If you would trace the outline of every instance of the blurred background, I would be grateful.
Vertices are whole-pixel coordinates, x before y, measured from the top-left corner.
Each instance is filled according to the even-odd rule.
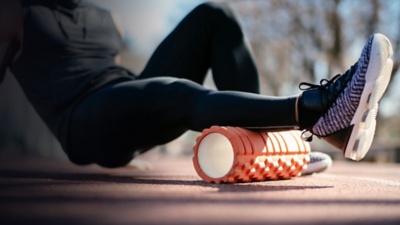
[[[226,2],[234,9],[247,37],[259,70],[262,94],[273,95],[299,95],[298,83],[304,81],[318,83],[320,79],[332,77],[347,70],[358,58],[364,43],[371,34],[379,32],[388,36],[392,43],[394,51],[394,64],[392,81],[382,100],[375,139],[371,149],[364,160],[379,163],[400,162],[400,93],[395,90],[399,87],[400,39],[400,1],[392,0],[231,0],[215,2]],[[137,74],[141,72],[150,56],[160,42],[191,9],[205,1],[197,0],[87,0],[119,14],[125,30],[125,45],[122,55],[122,64]],[[0,86],[0,157],[20,155],[29,155],[67,160],[60,146],[28,102],[12,74],[7,74],[5,80]],[[160,146],[150,152],[177,156],[191,156],[195,140],[199,133],[188,132],[180,138],[164,146]],[[335,160],[345,160],[341,153],[316,138],[312,145],[312,150],[328,153]],[[205,86],[215,88],[212,79],[212,73],[210,70]]]

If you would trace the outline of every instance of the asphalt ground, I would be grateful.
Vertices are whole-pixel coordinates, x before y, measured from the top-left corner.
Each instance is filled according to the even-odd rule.
[[[230,184],[207,184],[196,174],[190,157],[178,157],[152,156],[149,160],[153,165],[153,169],[144,171],[130,168],[106,169],[94,165],[81,167],[68,162],[42,158],[16,158],[0,159],[0,224],[114,224],[227,224],[231,225],[242,224],[400,224],[400,164],[376,164],[364,162],[334,161],[333,166],[323,173],[286,180]]]

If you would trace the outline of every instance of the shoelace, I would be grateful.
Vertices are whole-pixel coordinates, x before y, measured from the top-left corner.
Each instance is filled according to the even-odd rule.
[[[301,82],[299,85],[299,89],[302,90],[308,90],[317,88],[321,88],[325,89],[342,75],[338,74],[329,80],[327,79],[323,79],[321,80],[319,85],[317,84],[310,83],[306,82]],[[308,86],[306,87],[301,87],[303,86]]]
[[[329,104],[323,106],[326,112],[333,102],[339,95],[343,90],[354,74],[357,67],[358,62],[352,66],[343,74],[338,74],[331,78],[330,80],[326,79],[321,79],[320,84],[316,84],[305,82],[301,82],[299,85],[299,89],[305,91],[307,90],[318,89],[327,94],[327,97]],[[319,138],[319,136],[313,133],[311,130],[306,130],[302,132],[301,137],[304,141],[311,142],[314,135]]]
[[[299,89],[304,91],[306,90],[319,89],[327,94],[327,97],[329,104],[324,106],[324,111],[328,109],[332,103],[344,89],[349,81],[352,77],[357,67],[358,62],[353,65],[343,74],[338,74],[329,80],[327,79],[321,79],[320,84],[316,84],[305,82],[303,82],[299,84]]]
[[[313,138],[314,135],[318,137],[319,139],[320,137],[318,135],[314,134],[310,131],[308,130],[304,130],[301,134],[301,138],[303,141],[310,142],[314,139]]]

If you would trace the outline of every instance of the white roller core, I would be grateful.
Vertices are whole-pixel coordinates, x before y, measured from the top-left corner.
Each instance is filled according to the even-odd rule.
[[[229,140],[224,135],[217,133],[212,133],[203,138],[198,148],[198,162],[200,167],[204,173],[208,176],[212,178],[218,178],[222,177],[227,174],[230,170],[233,164],[234,158],[234,153],[233,148]]]

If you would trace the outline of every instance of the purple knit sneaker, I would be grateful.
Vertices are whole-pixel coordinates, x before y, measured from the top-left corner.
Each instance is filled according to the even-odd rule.
[[[338,75],[329,81],[321,82],[321,85],[303,84],[311,87],[302,94],[306,105],[310,99],[319,99],[322,115],[312,128],[308,129],[312,134],[317,136],[343,151],[345,157],[358,161],[364,158],[370,147],[374,136],[376,124],[376,117],[378,109],[378,102],[381,98],[387,87],[390,79],[393,63],[391,57],[393,53],[390,42],[383,34],[375,34],[370,37],[367,42],[357,63],[342,75]]]

